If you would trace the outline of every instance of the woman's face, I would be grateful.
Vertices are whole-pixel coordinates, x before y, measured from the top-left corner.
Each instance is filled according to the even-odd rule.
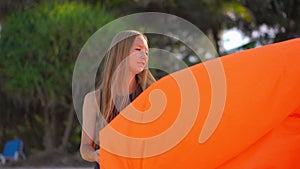
[[[140,35],[136,37],[130,50],[129,57],[128,55],[129,65],[129,71],[135,75],[140,73],[147,67],[148,61],[148,45],[146,39],[141,35]]]

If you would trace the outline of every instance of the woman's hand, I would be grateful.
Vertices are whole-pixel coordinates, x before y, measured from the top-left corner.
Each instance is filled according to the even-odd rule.
[[[97,163],[99,160],[99,154],[100,150],[99,149],[95,151],[94,154],[94,159]]]

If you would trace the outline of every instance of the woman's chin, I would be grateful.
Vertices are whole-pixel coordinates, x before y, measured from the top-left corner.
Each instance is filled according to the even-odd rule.
[[[140,74],[144,69],[140,69],[136,71],[136,74]]]

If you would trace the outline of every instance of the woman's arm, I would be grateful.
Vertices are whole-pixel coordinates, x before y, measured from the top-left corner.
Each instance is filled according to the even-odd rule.
[[[99,92],[89,92],[85,97],[83,105],[82,120],[83,118],[82,125],[82,132],[80,150],[81,155],[84,160],[92,162],[98,161],[99,155],[99,151],[94,149],[93,144],[94,146],[94,141],[95,135],[97,114],[99,111],[99,106],[98,106],[96,97],[98,93]]]

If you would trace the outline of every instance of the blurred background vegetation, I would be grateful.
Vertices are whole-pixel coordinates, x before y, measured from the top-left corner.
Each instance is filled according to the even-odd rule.
[[[78,153],[80,138],[81,128],[74,111],[72,99],[72,73],[76,59],[83,45],[93,33],[106,24],[119,17],[138,12],[162,12],[176,15],[189,21],[202,30],[214,44],[219,56],[243,50],[298,37],[300,33],[300,0],[267,0],[263,1],[255,0],[156,0],[54,0],[50,1],[42,0],[0,0],[0,7],[0,135],[0,151],[2,151],[6,141],[15,138],[21,138],[24,142],[28,157],[41,153],[49,153],[54,152],[59,153],[66,152],[70,154]],[[194,58],[194,54],[181,43],[176,40],[156,35],[149,35],[151,46],[162,48],[172,52],[176,51],[182,54],[181,59],[189,65],[201,62]],[[159,78],[163,75],[154,70],[155,76]],[[232,41],[238,41],[231,45],[227,45]]]

